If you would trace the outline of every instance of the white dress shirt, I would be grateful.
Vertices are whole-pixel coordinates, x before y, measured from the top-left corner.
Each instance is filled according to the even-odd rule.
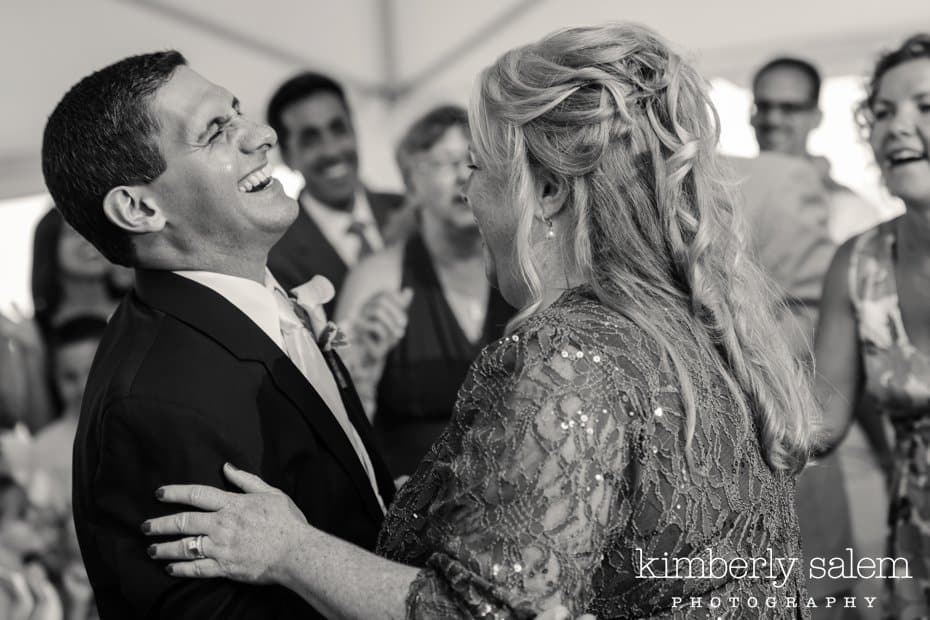
[[[316,200],[305,190],[301,191],[298,200],[302,208],[319,228],[321,232],[347,266],[351,268],[358,262],[361,242],[357,234],[347,232],[354,221],[364,224],[364,235],[374,252],[381,249],[384,244],[364,189],[356,191],[352,211],[345,211],[329,207]]]
[[[264,285],[246,278],[205,271],[174,271],[179,275],[211,289],[235,306],[265,333],[292,361],[323,400],[349,440],[357,455],[381,507],[385,511],[385,505],[379,493],[372,463],[357,432],[350,422],[334,378],[315,343],[312,333],[307,330],[308,345],[320,359],[311,361],[308,352],[289,351],[282,328],[284,323],[291,327],[300,321],[287,303],[281,304],[278,297],[288,298],[286,292],[266,268]]]

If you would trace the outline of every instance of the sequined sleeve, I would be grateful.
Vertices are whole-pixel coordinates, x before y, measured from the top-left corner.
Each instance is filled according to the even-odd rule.
[[[460,393],[461,406],[453,423],[465,429],[448,465],[454,480],[452,495],[444,498],[432,521],[445,523],[431,553],[408,594],[408,618],[486,617],[491,618],[529,617],[558,604],[566,605],[574,615],[583,611],[593,595],[590,581],[609,539],[629,516],[618,494],[627,457],[625,423],[629,410],[640,402],[634,391],[623,390],[618,383],[618,368],[596,352],[599,344],[590,336],[564,326],[546,326],[513,339],[512,344],[484,354],[504,357],[496,366],[508,369],[499,377],[481,376],[481,362]],[[469,400],[470,390],[480,395]]]

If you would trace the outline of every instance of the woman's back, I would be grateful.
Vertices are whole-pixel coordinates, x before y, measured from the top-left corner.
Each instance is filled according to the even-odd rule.
[[[675,371],[660,359],[658,344],[642,329],[582,291],[575,289],[505,338],[487,347],[465,381],[453,421],[392,505],[378,546],[388,557],[425,567],[408,600],[424,616],[444,617],[513,607],[537,610],[554,601],[604,617],[733,616],[760,615],[749,606],[775,596],[778,617],[802,615],[785,600],[801,601],[804,592],[792,475],[772,472],[764,460],[755,427],[745,416],[697,342],[674,342],[693,384],[697,414],[689,461],[685,445],[686,417]],[[727,569],[741,558],[752,567],[745,579]],[[703,607],[689,607],[697,596]]]

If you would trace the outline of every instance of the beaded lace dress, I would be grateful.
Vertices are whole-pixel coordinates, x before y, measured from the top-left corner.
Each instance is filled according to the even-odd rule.
[[[799,560],[792,570],[775,570],[779,558],[801,558],[792,475],[773,472],[764,461],[753,423],[747,420],[695,345],[676,343],[693,382],[697,412],[690,464],[686,457],[684,410],[674,369],[662,362],[658,346],[639,327],[577,288],[523,324],[516,332],[487,346],[474,363],[460,391],[452,421],[392,503],[379,538],[378,552],[387,558],[421,568],[407,595],[408,618],[529,618],[557,604],[567,605],[573,617],[585,611],[603,618],[808,618],[803,606],[806,594]],[[738,558],[765,558],[752,576],[733,571],[702,569],[698,563],[674,563],[675,558],[703,559],[706,566],[713,556],[728,561]],[[701,597],[702,608],[686,606],[691,597]],[[767,597],[776,597],[776,608],[764,608]],[[789,609],[792,597],[800,607]],[[719,608],[709,608],[716,596]],[[674,597],[685,598],[677,608]]]

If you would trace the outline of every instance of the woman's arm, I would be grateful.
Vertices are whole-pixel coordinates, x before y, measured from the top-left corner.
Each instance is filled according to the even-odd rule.
[[[487,417],[468,430],[463,449],[450,465],[454,472],[432,527],[438,542],[424,568],[419,570],[382,559],[311,528],[286,496],[252,476],[227,469],[227,477],[248,493],[238,495],[203,486],[164,486],[161,501],[190,505],[212,512],[180,514],[148,521],[144,529],[151,535],[203,534],[204,559],[170,565],[173,576],[222,577],[253,583],[280,583],[288,586],[330,617],[466,618],[494,613],[506,618],[530,615],[562,605],[580,613],[593,595],[589,586],[613,527],[626,518],[613,502],[623,483],[622,473],[627,452],[623,425],[637,398],[624,394],[629,406],[618,410],[614,366],[600,359],[600,343],[576,347],[551,331],[540,339],[520,339],[515,381],[506,390],[493,388],[499,400],[488,403]],[[151,546],[156,559],[192,559],[191,538]],[[588,364],[584,354],[598,361]]]
[[[269,486],[255,476],[226,465],[225,472],[230,481],[249,495],[228,494],[210,487],[184,486],[163,487],[162,501],[189,504],[209,510],[223,503],[238,522],[238,531],[250,540],[239,540],[237,557],[231,557],[228,549],[209,540],[203,541],[207,559],[170,564],[168,569],[173,576],[206,578],[219,576],[258,583],[279,583],[297,593],[329,619],[406,618],[408,593],[420,570],[387,560],[308,525],[298,510],[282,492]],[[227,539],[229,532],[200,526],[203,513],[188,513],[149,521],[147,532],[153,535],[177,534],[211,530],[210,536],[218,541]],[[190,558],[184,541],[152,545],[152,557],[179,559]],[[566,607],[557,606],[538,616],[536,620],[568,620],[570,616]],[[275,570],[256,576],[253,567],[258,565],[273,566]],[[242,553],[250,548],[255,557],[247,557]],[[583,616],[578,620],[595,620],[590,616]]]
[[[397,619],[406,618],[406,597],[420,569],[387,560],[349,543],[306,525],[292,552],[284,560],[281,584],[297,593],[329,618],[352,619],[384,618]]]
[[[347,348],[343,357],[370,421],[375,413],[377,391],[387,355],[405,333],[407,321],[406,311],[410,301],[410,292],[399,291],[401,279],[402,246],[392,246],[365,259],[349,272],[340,292],[333,319],[347,330],[351,346]]]
[[[832,261],[825,280],[814,346],[816,383],[816,392],[823,411],[823,427],[820,442],[821,452],[828,452],[838,445],[850,427],[857,407],[863,379],[856,319],[849,287],[850,260],[853,247],[853,240],[849,240],[838,249]]]
[[[174,577],[210,578],[219,576],[252,583],[278,583],[296,592],[330,619],[405,618],[405,599],[419,569],[388,561],[358,547],[313,528],[287,496],[255,476],[226,464],[224,473],[244,494],[228,493],[215,488],[196,485],[174,485],[161,488],[157,497],[163,502],[191,505],[213,513],[185,513],[149,520],[142,527],[148,535],[202,534],[205,559],[197,559],[188,544],[193,538],[152,545],[148,552],[155,559],[192,560],[169,564],[165,570]]]

